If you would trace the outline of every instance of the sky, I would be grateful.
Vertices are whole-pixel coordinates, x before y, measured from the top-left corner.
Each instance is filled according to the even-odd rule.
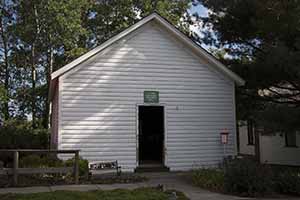
[[[191,8],[187,11],[191,13],[198,12],[199,15],[203,17],[207,17],[208,15],[208,9],[203,6],[200,4],[196,5],[198,6],[191,6]]]
[[[198,13],[199,16],[202,17],[208,17],[209,10],[201,4],[200,3],[196,5],[198,6],[191,6],[189,10],[188,8],[188,12],[189,14]],[[201,25],[193,24],[195,25],[190,25],[190,30],[196,33],[201,37],[203,37],[203,34],[201,32]],[[207,50],[209,50],[209,49],[214,47],[207,45],[206,45],[202,43],[201,42],[201,47]]]

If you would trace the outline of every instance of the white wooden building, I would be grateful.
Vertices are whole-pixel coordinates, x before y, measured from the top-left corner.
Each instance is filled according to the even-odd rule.
[[[259,154],[260,162],[263,163],[292,166],[300,166],[300,132],[282,133],[266,134],[262,131],[259,135]],[[254,126],[250,123],[244,122],[239,122],[239,153],[242,155],[248,155],[255,156],[255,136],[254,132],[255,130]]]
[[[188,170],[194,167],[217,165],[222,159],[224,155],[224,148],[220,141],[220,132],[224,129],[229,130],[229,143],[226,147],[226,155],[237,154],[236,143],[235,84],[243,85],[244,81],[201,48],[155,12],[104,43],[53,73],[51,79],[50,95],[52,104],[52,144],[59,149],[81,149],[80,155],[91,161],[107,161],[118,160],[123,170],[132,171],[142,165],[157,163],[173,170]]]

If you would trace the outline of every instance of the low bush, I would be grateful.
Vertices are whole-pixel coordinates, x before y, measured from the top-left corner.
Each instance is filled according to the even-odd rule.
[[[194,170],[192,174],[194,184],[207,189],[222,192],[244,196],[263,196],[276,193],[295,195],[300,195],[300,168],[281,166],[282,167],[261,164],[250,158],[244,158],[242,159],[237,159],[227,160],[224,164],[222,169],[204,169]]]
[[[263,196],[272,193],[273,190],[272,185],[272,170],[269,166],[261,164],[251,159],[234,159],[226,162],[225,166],[224,183],[224,187],[225,191],[230,193],[237,194],[244,196]]]
[[[49,167],[60,167],[64,166],[64,162],[56,157],[55,155],[46,155],[48,156],[42,155],[38,155],[32,154],[34,155],[29,155],[21,158],[20,161],[20,167],[26,167],[30,168],[30,167],[34,168]]]
[[[275,191],[281,193],[285,194],[300,195],[300,170],[299,168],[279,167],[274,167],[274,168],[273,172],[274,176],[273,182]]]
[[[267,194],[272,193],[272,180],[271,171],[269,167],[259,164],[252,160],[244,159],[242,160],[236,159],[228,162],[224,167],[224,169],[199,169],[193,171],[193,182],[194,184],[203,188],[215,191],[236,194],[243,196],[262,196]]]
[[[193,171],[193,183],[198,186],[211,190],[217,191],[220,192],[224,192],[224,171],[223,171],[219,169],[199,169]]]
[[[81,157],[79,159],[79,175],[82,176],[86,176],[87,178],[89,170],[88,165],[88,160],[86,160]],[[75,159],[74,157],[65,161],[65,165],[70,167],[73,166],[74,166]]]
[[[0,127],[0,148],[3,149],[45,149],[49,148],[49,131],[46,129],[33,129],[30,122],[22,120],[10,120],[3,122]],[[6,167],[12,161],[12,157],[11,153],[0,153],[0,159]]]
[[[30,168],[30,167],[34,168],[51,167],[64,167],[62,166],[73,167],[75,162],[75,161],[74,157],[65,161],[60,160],[60,159],[55,156],[52,155],[48,156],[35,155],[33,154],[34,155],[29,155],[24,157],[20,159],[20,167],[25,167]],[[88,161],[80,157],[79,160],[79,175],[81,176],[85,176],[87,175],[89,170],[88,167]]]
[[[0,145],[1,149],[45,149],[49,148],[49,131],[46,129],[33,129],[30,122],[21,120],[8,120],[10,121],[5,121],[0,127]]]
[[[30,156],[26,156],[20,159],[19,163],[20,167],[25,168],[30,168],[41,167],[45,165],[44,160],[38,155],[28,155]]]

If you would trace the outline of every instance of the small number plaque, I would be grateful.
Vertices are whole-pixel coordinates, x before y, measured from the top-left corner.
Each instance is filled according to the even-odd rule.
[[[159,92],[155,91],[144,91],[144,103],[159,103]]]

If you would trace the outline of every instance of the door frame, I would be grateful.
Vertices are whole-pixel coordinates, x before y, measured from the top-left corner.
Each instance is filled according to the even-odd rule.
[[[165,166],[167,166],[167,108],[166,104],[161,103],[155,104],[149,104],[143,103],[145,104],[136,104],[136,167],[138,167],[140,165],[139,160],[139,108],[140,106],[151,107],[162,107],[163,111],[164,126],[163,133],[163,149],[162,164]]]

